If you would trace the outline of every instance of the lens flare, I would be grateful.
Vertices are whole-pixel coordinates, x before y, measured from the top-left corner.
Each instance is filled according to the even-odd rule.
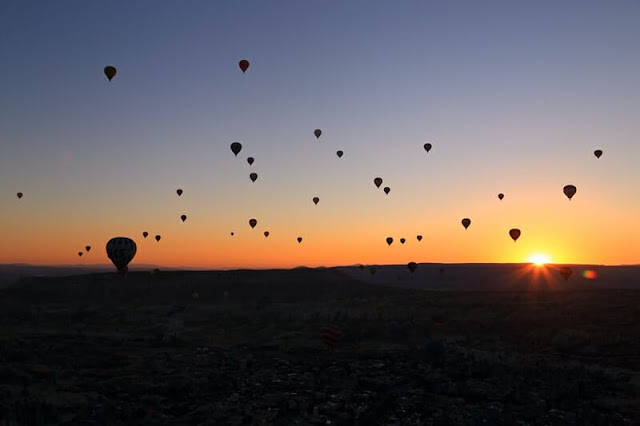
[[[587,270],[583,270],[582,275],[585,279],[595,279],[597,278],[597,274],[595,270],[585,269]]]

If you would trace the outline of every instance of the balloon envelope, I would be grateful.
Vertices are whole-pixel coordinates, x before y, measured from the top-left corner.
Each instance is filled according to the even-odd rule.
[[[382,190],[384,190],[385,194],[389,194],[390,190],[390,187],[386,187]]]
[[[564,194],[571,200],[577,191],[577,188],[573,185],[566,185],[563,189]]]
[[[336,153],[336,155],[339,157],[337,158],[341,158],[343,156],[343,152],[342,150],[338,150]]]
[[[155,238],[155,239],[158,243],[161,239],[161,235],[156,235]]]
[[[255,227],[257,224],[257,220],[253,218],[249,220],[249,225],[250,223],[251,228],[255,228]]]
[[[136,244],[132,239],[125,237],[115,237],[107,242],[106,247],[107,255],[117,268],[118,272],[123,274],[127,272],[128,268],[127,266],[134,257],[136,253]]]
[[[314,197],[313,200],[314,204],[317,205],[320,199],[318,198],[320,197]]]
[[[566,282],[570,277],[571,276],[573,271],[572,270],[570,267],[561,267],[559,271],[560,275],[562,275]]]
[[[383,182],[383,179],[379,177],[375,177],[377,178],[374,178],[374,183],[378,189],[382,184]]]
[[[79,251],[78,254],[78,255],[80,258],[83,254],[83,252]]]
[[[423,237],[421,236],[423,235],[417,235],[417,237],[416,237],[418,241],[421,241]]]
[[[181,215],[181,219],[184,223],[186,221],[187,217],[186,215]]]
[[[503,193],[499,193],[498,196],[499,200],[502,200],[504,198],[504,194]]]
[[[406,239],[404,238],[400,238],[401,245],[402,243],[403,245],[406,241]]]
[[[240,60],[238,64],[243,73],[245,73],[248,68],[249,68],[250,64],[248,60],[242,59],[244,60]]]
[[[254,158],[252,157],[248,157],[247,160],[248,164],[251,165],[254,163]]]
[[[314,136],[315,134],[316,138],[319,138],[321,136],[322,132],[320,129],[315,129],[314,132]]]
[[[603,151],[599,149],[594,151],[594,155],[598,158],[600,158],[603,153]]]
[[[386,240],[387,244],[390,246],[393,242],[393,238],[391,237],[387,237]]]
[[[415,262],[409,262],[407,266],[411,273],[414,273],[417,268],[417,263]]]
[[[256,181],[258,177],[257,173],[251,173],[250,176],[251,181],[254,182]]]
[[[269,231],[264,231],[264,234],[265,238],[269,236]]]
[[[104,73],[108,79],[110,82],[115,75],[116,75],[117,71],[115,67],[111,66],[106,66],[104,69]]]
[[[514,241],[514,242],[520,237],[521,233],[522,232],[518,229],[516,228],[509,230],[509,234]]]
[[[242,148],[242,144],[239,142],[235,142],[231,143],[230,147],[235,156],[237,156],[239,152],[240,152]]]
[[[302,238],[300,237],[297,238],[298,243],[301,243],[302,242]]]
[[[177,193],[178,196],[181,196],[183,192],[183,190],[181,189],[177,189],[176,193]]]
[[[147,238],[148,234],[148,232],[144,231],[142,234],[144,238]]]
[[[432,146],[432,144],[430,143],[425,143],[424,146],[423,146],[427,153],[428,152],[431,150]]]
[[[23,197],[23,193],[21,192],[19,192],[16,194],[19,199],[21,199]]]
[[[465,229],[467,229],[471,223],[471,220],[468,218],[463,218],[461,222]]]
[[[91,249],[91,246],[86,246],[85,249],[88,253]]]

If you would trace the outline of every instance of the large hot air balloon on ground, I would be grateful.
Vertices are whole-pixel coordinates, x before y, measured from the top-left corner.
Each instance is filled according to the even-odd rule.
[[[119,273],[124,274],[128,271],[128,265],[134,257],[136,253],[136,244],[132,239],[125,237],[115,237],[108,241],[106,245],[106,249],[108,257],[115,265]]]
[[[383,179],[379,177],[375,177],[377,178],[374,178],[374,183],[377,188],[380,188],[383,182]]]
[[[315,129],[314,132],[314,134],[318,140],[322,133],[323,132],[319,129]]]
[[[466,229],[470,226],[471,222],[472,221],[468,218],[463,218],[461,222],[465,229]]]
[[[509,231],[509,234],[514,241],[515,242],[520,237],[521,233],[520,229],[514,228]]]
[[[106,66],[104,69],[104,73],[108,79],[110,82],[114,76],[115,78],[115,76],[117,72],[116,68],[112,66]]]
[[[603,151],[599,149],[594,151],[594,155],[598,158],[600,158],[603,153]]]
[[[565,185],[563,189],[564,194],[571,200],[574,195],[576,194],[577,190],[577,188],[573,185]]]
[[[239,142],[232,142],[230,146],[231,150],[234,154],[236,157],[242,148],[242,144]]]
[[[249,61],[243,59],[238,62],[239,67],[243,73],[244,74],[248,69],[250,65]]]

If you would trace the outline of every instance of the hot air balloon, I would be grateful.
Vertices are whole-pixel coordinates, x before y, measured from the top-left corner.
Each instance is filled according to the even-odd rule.
[[[298,243],[301,243],[302,241],[302,237],[298,237],[297,239]]]
[[[19,192],[16,194],[19,199],[21,199],[23,197],[23,193],[21,192]]]
[[[242,148],[242,144],[239,142],[235,142],[231,143],[230,147],[235,156],[237,156],[239,152],[240,152]]]
[[[416,237],[418,241],[421,241],[423,237],[421,236],[423,235],[417,235],[417,237]]]
[[[183,192],[183,190],[181,189],[177,189],[176,192],[178,196],[181,196]]]
[[[110,82],[115,75],[116,75],[117,71],[115,67],[111,66],[106,66],[104,69],[104,73],[108,79]]]
[[[317,205],[320,199],[318,198],[320,197],[314,197],[313,200],[314,204]]]
[[[254,163],[254,158],[252,157],[248,157],[247,160],[248,164],[251,165]]]
[[[504,198],[504,194],[503,193],[499,193],[498,196],[499,200],[502,200]]]
[[[569,279],[572,274],[573,270],[569,267],[562,267],[558,269],[560,274],[564,279],[566,281]]]
[[[467,229],[471,223],[471,220],[468,218],[463,218],[461,222],[465,229]]]
[[[251,173],[250,176],[251,181],[254,182],[256,181],[258,177],[257,173]]]
[[[388,195],[390,191],[390,187],[384,187],[383,190],[385,193],[386,194]]]
[[[315,129],[314,132],[314,134],[318,140],[322,133],[323,132],[319,129]]]
[[[230,235],[233,236],[234,236],[234,232],[230,232]]]
[[[180,215],[182,216],[180,217],[183,222],[185,222],[187,218],[187,216],[183,214],[184,215]]]
[[[144,238],[147,238],[148,234],[147,230],[146,232],[145,230],[142,234]]]
[[[320,335],[323,342],[327,347],[331,351],[333,351],[334,347],[339,340],[342,335],[342,331],[339,327],[334,325],[330,325],[321,329]]]
[[[106,249],[108,257],[115,265],[119,273],[124,274],[127,272],[128,268],[127,266],[134,257],[136,253],[136,244],[132,239],[124,237],[115,237],[108,241],[106,245]]]
[[[573,185],[565,185],[563,189],[564,194],[571,200],[572,198],[575,194],[577,190],[577,188]]]
[[[78,255],[80,258],[83,254],[83,252],[79,251],[78,254]]]
[[[161,235],[156,235],[155,238],[155,239],[158,243],[161,239]]]
[[[428,152],[431,150],[432,146],[432,144],[430,143],[425,143],[423,147],[424,147],[425,151]]]
[[[374,178],[374,183],[378,189],[382,185],[383,181],[383,179],[379,177],[375,177],[377,178]]]
[[[516,228],[509,230],[509,234],[514,241],[514,242],[520,237],[521,233],[522,232],[518,229]]]
[[[598,158],[600,158],[603,153],[603,151],[599,149],[594,151],[594,155]]]
[[[369,270],[371,274],[371,275],[375,275],[377,270],[376,269],[375,267],[371,267]]]
[[[248,61],[244,59],[242,60],[240,60],[238,64],[243,73],[244,74],[249,67],[250,65],[249,61]]]
[[[253,218],[249,220],[249,223],[252,229],[257,225],[257,220]]]
[[[264,231],[264,234],[265,238],[269,236],[269,231]]]
[[[386,240],[387,244],[390,246],[393,242],[393,238],[391,237],[387,237]]]
[[[404,238],[400,238],[401,245],[402,243],[403,245],[406,241],[406,239]]]
[[[409,262],[407,266],[411,273],[413,274],[417,268],[417,263],[415,262]]]
[[[85,246],[85,249],[88,253],[91,249],[91,246]]]
[[[343,156],[343,152],[342,150],[338,150],[336,153],[336,155],[339,157],[337,158],[341,158]]]

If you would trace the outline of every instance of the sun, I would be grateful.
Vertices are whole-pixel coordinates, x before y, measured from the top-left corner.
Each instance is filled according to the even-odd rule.
[[[547,255],[541,254],[533,254],[535,255],[530,256],[528,260],[530,262],[536,265],[537,266],[543,266],[551,261],[550,259]]]

